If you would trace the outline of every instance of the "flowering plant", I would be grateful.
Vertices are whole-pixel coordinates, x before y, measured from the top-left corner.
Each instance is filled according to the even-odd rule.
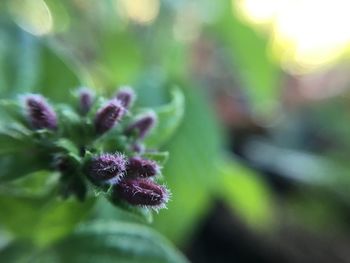
[[[79,228],[74,227],[88,214],[96,200],[105,199],[115,207],[150,221],[152,210],[156,211],[165,208],[171,193],[163,183],[162,168],[168,157],[168,153],[156,150],[152,140],[165,131],[160,121],[170,112],[166,106],[160,110],[143,109],[134,105],[136,93],[130,87],[122,87],[109,99],[96,95],[88,88],[81,88],[72,96],[71,103],[56,104],[39,94],[28,94],[20,96],[18,100],[1,100],[0,105],[7,117],[5,122],[1,124],[0,137],[1,146],[0,153],[2,170],[0,174],[0,194],[5,205],[9,204],[8,196],[5,195],[6,191],[15,189],[22,199],[18,201],[18,195],[14,200],[24,207],[29,198],[35,200],[29,207],[41,210],[40,202],[45,202],[44,208],[50,207],[44,217],[34,214],[35,220],[43,221],[47,224],[60,223],[60,209],[64,209],[64,224],[71,223],[63,229],[58,226],[53,235],[48,235],[46,225],[38,224],[37,229],[22,231],[17,225],[11,229],[11,213],[3,218],[12,236],[46,248],[56,251],[67,250],[66,244],[83,235],[95,228],[97,237],[103,232],[107,235],[112,230],[120,233],[127,230],[126,240],[131,237],[134,229],[141,226],[131,224],[120,227],[122,223],[115,220],[103,223],[98,216],[98,221],[92,222]],[[181,256],[166,246],[165,248],[167,261],[183,262]],[[84,251],[75,251],[71,254],[86,255],[86,245],[81,247]],[[174,89],[174,101],[181,99],[181,93]],[[25,211],[17,211],[17,215],[26,219]],[[39,249],[40,259],[45,256],[46,250]],[[151,239],[158,237],[147,237],[144,241],[145,246]],[[148,230],[141,227],[138,235],[143,236],[142,232]],[[7,259],[7,249],[1,258]],[[47,223],[45,216],[50,217],[52,213],[52,218]],[[177,124],[169,122],[174,129]],[[117,240],[111,246],[117,246]],[[129,249],[141,249],[137,246]],[[47,199],[54,203],[47,204]],[[60,241],[57,246],[50,247]],[[148,147],[150,142],[152,148]],[[73,231],[73,235],[68,235]]]

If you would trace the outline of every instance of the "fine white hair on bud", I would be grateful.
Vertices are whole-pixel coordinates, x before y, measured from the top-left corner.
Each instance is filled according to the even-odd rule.
[[[140,178],[135,179],[124,179],[114,186],[113,193],[113,198],[118,198],[132,205],[148,207],[152,208],[157,210],[161,208],[165,208],[167,202],[168,202],[170,194],[168,190],[163,186],[157,184],[151,180]]]
[[[126,169],[127,161],[123,154],[119,153],[112,154],[106,153],[95,157],[91,160],[88,169],[88,173],[90,177],[93,181],[106,183],[113,184],[117,183],[124,175]]]
[[[136,134],[137,138],[141,139],[145,138],[154,127],[157,121],[157,116],[154,111],[150,111],[140,117],[135,121],[128,126],[126,130],[126,134],[128,135],[132,134]]]
[[[136,98],[136,95],[134,91],[131,87],[127,86],[122,86],[118,91],[116,95],[116,97],[122,104],[126,109],[129,109],[133,104]]]
[[[103,107],[98,111],[95,117],[95,121],[94,122],[96,131],[98,134],[102,134],[113,128],[117,122],[121,119],[125,112],[125,109],[120,101],[116,99],[112,99]]]
[[[129,158],[127,168],[127,172],[128,176],[139,177],[147,178],[148,177],[152,177],[156,175],[160,172],[160,168],[158,164],[155,161],[143,158],[136,156],[137,157],[133,157]]]
[[[80,112],[84,115],[88,113],[91,107],[93,102],[94,94],[91,90],[85,87],[81,87],[78,91],[79,99],[79,104]]]
[[[34,94],[32,94],[24,97],[26,111],[27,111],[28,120],[34,129],[44,129],[57,130],[57,117],[55,112],[52,107],[51,107],[43,96]]]

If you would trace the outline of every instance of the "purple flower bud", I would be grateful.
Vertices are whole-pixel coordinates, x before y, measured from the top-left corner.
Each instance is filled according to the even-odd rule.
[[[99,182],[103,182],[113,184],[117,183],[123,176],[126,169],[127,162],[124,156],[120,153],[114,154],[110,154],[106,153],[108,154],[103,154],[96,157],[92,159],[88,167],[88,174],[93,181]]]
[[[159,173],[160,169],[160,168],[156,162],[152,160],[144,159],[140,157],[133,157],[129,159],[127,167],[127,174],[128,176],[139,177],[144,177],[142,178],[150,177],[154,176]]]
[[[169,199],[169,193],[166,188],[155,183],[151,180],[143,179],[124,179],[114,186],[113,196],[121,199],[132,205],[136,205],[150,207],[157,209],[164,208]]]
[[[149,112],[137,120],[133,123],[128,126],[126,130],[126,134],[129,135],[135,133],[139,139],[143,139],[151,130],[154,127],[156,123],[157,117],[155,113],[153,112]]]
[[[136,95],[133,89],[127,86],[122,88],[117,92],[116,97],[117,99],[121,101],[122,105],[126,108],[130,108],[132,105],[136,97]]]
[[[93,95],[92,91],[86,88],[82,88],[80,89],[79,90],[79,96],[80,110],[83,115],[87,114],[91,107],[93,100]]]
[[[121,119],[125,112],[125,108],[124,108],[119,100],[115,99],[114,99],[110,101],[103,107],[97,112],[95,119],[95,127],[96,131],[98,134],[102,134],[113,128],[117,121]]]
[[[25,98],[25,102],[28,118],[30,123],[34,129],[48,129],[53,130],[57,129],[57,119],[56,114],[50,105],[49,105],[44,97],[40,95],[30,95],[26,97]]]

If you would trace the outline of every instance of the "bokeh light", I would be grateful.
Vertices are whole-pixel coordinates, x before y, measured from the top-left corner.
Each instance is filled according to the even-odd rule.
[[[347,26],[350,22],[350,17],[347,12],[350,8],[350,2],[345,0],[326,1],[308,0],[270,0],[266,1],[252,0],[233,1],[233,2],[246,20],[263,28],[271,35],[271,44],[273,55],[280,60],[283,66],[289,71],[296,73],[305,73],[322,68],[337,61],[343,57],[349,49],[350,45],[350,28]]]
[[[50,10],[44,0],[14,0],[9,2],[8,6],[16,22],[21,28],[30,33],[34,35],[44,35],[48,33],[52,30],[53,26],[53,21],[52,16]]]
[[[142,24],[147,24],[151,23],[155,20],[158,15],[160,7],[160,1],[158,0],[118,0],[120,1],[116,1],[116,5],[118,10],[119,8],[121,15],[125,16],[129,19],[137,23]]]

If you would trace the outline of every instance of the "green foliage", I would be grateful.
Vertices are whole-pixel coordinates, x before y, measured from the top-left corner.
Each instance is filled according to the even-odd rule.
[[[40,75],[39,66],[40,57],[39,40],[27,33],[19,30],[3,16],[1,20],[2,25],[0,29],[0,38],[2,39],[0,47],[0,94],[14,97],[20,92],[22,93],[32,91],[35,87]]]
[[[12,129],[7,129],[1,132],[0,130],[0,143],[2,147],[1,148],[0,152],[1,154],[17,152],[31,146],[31,142],[23,140],[25,136],[23,136]]]
[[[163,182],[164,177],[173,195],[167,209],[154,216],[154,227],[171,240],[184,247],[184,241],[189,241],[202,219],[209,211],[215,199],[223,200],[244,222],[255,227],[263,227],[275,221],[275,197],[258,172],[228,158],[223,149],[225,139],[211,105],[206,87],[236,86],[230,82],[238,75],[239,90],[247,96],[248,105],[252,102],[253,113],[266,115],[275,107],[280,95],[279,82],[280,68],[272,62],[267,52],[268,40],[240,21],[236,13],[232,12],[231,1],[218,2],[219,10],[211,7],[211,1],[196,2],[194,12],[186,1],[162,1],[159,17],[153,24],[140,25],[119,15],[114,4],[122,1],[71,1],[45,0],[53,20],[53,32],[44,37],[31,35],[18,28],[9,13],[0,19],[0,218],[0,227],[15,241],[0,252],[0,262],[187,262],[166,240],[142,224],[149,224],[153,221],[152,211],[143,207],[134,207],[119,201],[108,203],[111,187],[99,187],[84,179],[85,165],[98,153],[121,151],[130,157],[135,153],[129,147],[133,139],[123,134],[123,129],[139,114],[150,108],[157,113],[159,123],[144,143],[150,148],[142,156],[155,161],[164,168],[158,179]],[[271,147],[264,147],[259,156],[248,156],[253,160],[304,184],[325,187],[328,191],[338,194],[346,204],[349,199],[346,161],[340,165],[329,162],[312,154],[274,149],[271,156]],[[116,128],[97,138],[94,129],[94,117],[108,99],[99,94],[114,95],[116,85],[133,84],[139,96],[134,108]],[[20,93],[41,93],[49,98],[58,115],[59,127],[57,134],[46,130],[34,131],[29,126],[20,103],[14,102]],[[52,157],[47,151],[64,157],[78,169],[70,173],[79,183],[83,181],[89,193],[82,204],[71,197],[64,200],[56,197],[77,181],[63,179],[52,167]],[[89,113],[84,117],[78,112],[79,101],[73,90],[81,84],[95,89],[97,96]],[[343,138],[347,119],[340,121],[334,117],[331,125]],[[215,63],[220,55],[229,64],[229,79]],[[304,206],[292,203],[301,214],[310,207],[317,208],[321,217],[323,207],[311,202]],[[109,220],[79,225],[83,220]],[[307,220],[312,221],[313,215],[305,212]],[[181,88],[168,88],[179,82]],[[182,21],[186,21],[185,28],[178,28]],[[203,79],[197,75],[202,69],[204,73]],[[85,155],[80,154],[86,144]],[[152,150],[161,146],[161,152]],[[330,181],[328,174],[335,175]],[[319,114],[322,123],[324,115]],[[297,166],[300,162],[307,166]]]
[[[7,96],[15,97],[22,93],[31,92],[41,93],[54,100],[63,101],[67,99],[66,94],[68,94],[69,90],[77,86],[79,82],[75,72],[68,67],[66,62],[64,62],[48,47],[46,43],[17,28],[10,23],[7,27],[1,27],[0,31],[1,37],[4,41],[4,46],[0,50],[1,55],[0,66],[4,75],[1,79],[0,84],[0,91],[3,97]]]
[[[43,43],[20,31],[26,37],[33,40],[30,52],[36,52],[35,61],[30,61],[39,68],[26,73],[31,80],[26,86],[6,82],[0,87],[6,97],[17,97],[20,91],[42,92],[53,101],[72,102],[72,107],[65,104],[55,104],[54,108],[58,116],[59,130],[55,132],[43,129],[33,131],[23,108],[23,102],[19,100],[1,100],[0,111],[5,117],[1,119],[0,146],[0,208],[3,212],[0,216],[0,225],[15,241],[0,252],[0,261],[13,262],[30,262],[34,257],[37,262],[77,262],[82,259],[89,262],[95,262],[97,256],[102,263],[117,259],[121,262],[139,262],[141,258],[146,262],[187,262],[180,254],[158,235],[145,227],[131,224],[130,222],[152,222],[152,212],[147,208],[130,206],[122,202],[112,202],[119,207],[115,208],[106,202],[98,203],[102,206],[98,209],[94,208],[95,195],[107,196],[111,189],[98,190],[95,185],[88,183],[91,194],[82,203],[72,198],[64,199],[58,198],[57,195],[68,189],[63,186],[71,182],[53,170],[54,164],[53,156],[65,156],[74,166],[83,168],[93,155],[107,149],[123,151],[131,155],[127,148],[132,141],[119,135],[132,119],[129,114],[120,127],[98,138],[91,148],[87,149],[85,157],[81,155],[80,146],[91,143],[91,138],[96,136],[93,125],[96,113],[107,100],[97,99],[88,115],[82,118],[77,111],[78,97],[71,96],[70,89],[78,85],[78,79],[73,71],[52,52],[51,48],[44,47]],[[155,110],[159,115],[159,124],[150,141],[153,147],[164,144],[175,131],[182,119],[184,104],[183,95],[179,89],[174,89],[171,95],[171,101]],[[74,232],[78,223],[89,217],[114,219],[112,224],[100,224],[99,229],[86,228],[83,232]],[[148,151],[144,156],[164,166],[168,158],[168,152]],[[83,169],[70,170],[70,177],[82,178]],[[11,41],[15,41],[11,33],[18,30],[10,26],[7,32],[3,32]],[[12,64],[4,61],[3,67],[12,66]],[[17,76],[23,80],[22,71]],[[12,62],[12,53],[7,59]],[[16,71],[16,66],[10,69]],[[130,223],[118,223],[124,221]],[[12,85],[13,89],[8,88]]]
[[[38,171],[16,180],[1,184],[0,191],[0,207],[3,212],[0,216],[1,225],[8,230],[12,234],[18,238],[27,240],[41,246],[51,243],[69,234],[80,221],[87,216],[93,204],[93,199],[88,200],[84,203],[80,203],[74,200],[64,200],[57,198],[57,184],[59,177],[57,173],[46,171]],[[30,164],[24,164],[23,167],[30,167]]]
[[[92,200],[82,203],[72,200],[66,201],[58,200],[47,195],[41,198],[22,196],[3,195],[1,197],[0,206],[3,212],[0,218],[1,223],[13,234],[14,234],[19,238],[29,240],[40,246],[49,244],[71,233],[75,226],[85,217],[92,205]]]
[[[0,182],[15,180],[31,173],[45,168],[37,158],[36,156],[30,152],[18,153],[15,155],[1,156],[0,162],[2,169],[0,176]]]
[[[1,261],[8,262],[32,262],[33,259],[37,262],[102,262],[116,262],[114,261],[129,263],[137,262],[162,263],[175,263],[188,262],[185,258],[162,237],[150,229],[144,226],[130,223],[122,223],[103,221],[95,221],[97,222],[88,223],[81,226],[69,237],[57,243],[52,246],[42,250],[26,249],[31,246],[20,243],[13,243],[6,247],[0,254]]]
[[[94,222],[81,227],[72,235],[67,239],[54,247],[62,262],[94,262],[97,260],[104,262],[114,262],[116,258],[122,262],[141,262],[187,262],[166,240],[152,231],[148,228],[143,226],[129,223],[122,223]],[[71,246],[74,244],[80,244],[77,246]]]
[[[221,173],[219,180],[223,180],[218,184],[217,191],[217,195],[223,198],[231,206],[234,211],[240,215],[244,221],[250,225],[257,227],[265,227],[273,220],[274,208],[273,196],[271,195],[271,191],[265,182],[252,171],[236,162],[228,161],[217,164]]]
[[[259,35],[254,29],[245,24],[239,19],[237,10],[231,7],[231,1],[225,0],[222,8],[224,12],[220,17],[213,27],[209,27],[210,32],[221,39],[228,51],[234,68],[236,68],[241,81],[245,89],[248,93],[249,99],[252,101],[254,110],[259,114],[270,114],[279,101],[280,91],[279,87],[280,75],[280,68],[272,60],[268,53],[268,40],[263,35]],[[233,9],[235,13],[231,13]]]
[[[106,98],[96,99],[91,107],[93,113],[83,116],[77,112],[79,108],[79,96],[76,96],[72,106],[65,104],[54,105],[54,113],[50,114],[57,114],[58,130],[48,127],[32,127],[33,123],[39,114],[31,116],[31,111],[25,103],[28,97],[18,101],[2,101],[2,107],[10,118],[4,122],[0,136],[0,141],[3,147],[0,154],[13,154],[2,158],[1,162],[3,169],[0,177],[2,181],[13,180],[39,170],[51,170],[60,172],[61,176],[58,184],[64,197],[74,195],[81,200],[85,199],[86,191],[100,193],[120,206],[149,218],[148,208],[138,207],[130,209],[129,206],[123,206],[123,201],[117,200],[113,194],[112,186],[108,186],[109,183],[95,181],[95,178],[91,178],[90,164],[93,159],[101,158],[103,152],[112,153],[118,152],[124,154],[123,158],[128,158],[136,155],[141,157],[145,154],[149,160],[159,161],[160,166],[164,165],[168,153],[158,152],[152,147],[151,151],[146,148],[135,152],[132,147],[137,144],[144,145],[143,138],[139,138],[137,134],[128,134],[127,129],[136,118],[131,115],[148,109],[130,109],[118,108],[122,115],[115,119],[111,116],[109,107],[114,104]],[[152,146],[163,143],[174,131],[181,120],[183,112],[183,96],[180,90],[174,90],[172,102],[155,111],[160,114],[156,129],[153,133]],[[40,97],[31,96],[31,100],[37,100],[38,107],[48,108]],[[98,131],[97,122],[104,122],[108,127],[102,134]],[[121,168],[117,167],[113,171],[127,174],[126,167]],[[47,118],[48,112],[41,112],[39,118]],[[124,111],[127,115],[123,119]],[[55,115],[51,118],[56,120]],[[124,174],[117,174],[122,177]],[[112,169],[108,167],[103,169]],[[19,164],[21,168],[17,168]]]
[[[170,103],[160,107],[154,109],[158,117],[158,123],[155,129],[151,135],[147,138],[146,143],[151,146],[160,146],[170,139],[178,127],[182,119],[184,114],[185,106],[184,97],[182,93],[179,89],[173,89],[171,93],[172,99]]]
[[[109,83],[130,83],[136,76],[135,72],[138,72],[142,61],[142,57],[139,50],[134,37],[130,34],[124,31],[125,32],[119,33],[109,34],[103,35],[101,39],[103,44],[101,48],[101,59],[104,63],[105,68],[104,72]]]
[[[174,240],[179,241],[186,240],[195,229],[196,224],[208,207],[211,198],[210,191],[214,188],[217,181],[217,168],[215,163],[219,157],[222,136],[212,113],[208,107],[206,99],[197,92],[191,89],[185,89],[186,107],[187,111],[183,121],[177,133],[167,146],[172,155],[164,171],[167,176],[167,182],[173,193],[169,208],[166,213],[161,213],[155,219],[155,224],[158,229],[167,236]],[[169,222],[171,222],[172,228],[169,227]]]
[[[173,139],[166,145],[171,153],[171,157],[165,168],[164,172],[167,176],[167,182],[173,193],[168,211],[160,213],[155,219],[155,227],[176,242],[181,243],[188,241],[196,230],[200,219],[210,210],[214,197],[223,200],[238,214],[244,222],[256,228],[269,226],[273,219],[275,206],[273,193],[260,177],[255,172],[224,156],[221,150],[224,140],[223,132],[221,131],[213,113],[208,106],[207,99],[200,93],[194,89],[186,89],[184,93],[186,100],[186,113],[182,124]],[[168,228],[170,221],[172,226]]]

